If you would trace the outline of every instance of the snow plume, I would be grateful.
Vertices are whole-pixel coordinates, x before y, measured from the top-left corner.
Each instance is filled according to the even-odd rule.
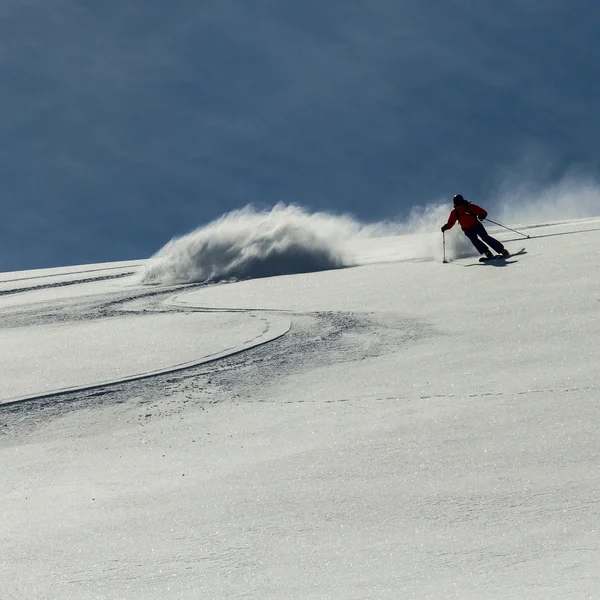
[[[573,165],[566,169],[552,152],[539,146],[531,146],[514,162],[499,168],[496,174],[497,185],[495,194],[485,200],[492,219],[509,224],[541,224],[600,216],[600,183],[597,178],[597,168],[583,165]]]
[[[280,204],[269,211],[259,211],[251,206],[228,213],[217,220],[182,237],[174,239],[150,259],[141,276],[142,283],[164,284],[213,282],[254,278],[341,268],[354,264],[351,241],[361,236],[362,226],[350,217],[335,216],[323,213],[309,213],[299,207]]]
[[[600,216],[600,184],[592,178],[573,174],[566,176],[558,182],[550,185],[544,185],[533,183],[521,183],[505,186],[496,203],[499,208],[498,219],[502,222],[517,224],[537,224]]]
[[[269,210],[260,211],[250,206],[226,214],[217,220],[186,235],[172,240],[148,261],[138,278],[145,284],[211,283],[335,269],[352,266],[401,260],[441,260],[442,253],[440,227],[447,219],[451,205],[447,202],[414,208],[408,219],[403,222],[390,221],[367,224],[361,223],[349,216],[338,216],[326,213],[311,213],[297,206],[280,204]],[[447,250],[455,256],[463,254],[469,249],[460,235],[447,238]]]

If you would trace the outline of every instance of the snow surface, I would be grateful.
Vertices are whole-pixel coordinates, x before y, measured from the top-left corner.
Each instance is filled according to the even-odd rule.
[[[529,239],[501,229],[491,230],[513,251],[526,251],[508,260],[479,265],[458,230],[447,233],[448,265],[441,262],[441,234],[388,235],[340,226],[337,236],[311,236],[277,227],[259,235],[266,270],[256,269],[256,238],[245,237],[231,253],[227,247],[240,236],[199,234],[188,239],[191,248],[199,238],[213,250],[209,268],[179,240],[175,263],[167,248],[146,264],[128,263],[3,275],[0,291],[0,478],[3,490],[0,523],[0,583],[3,599],[396,599],[498,599],[597,598],[600,590],[600,410],[600,347],[600,218],[522,227]],[[320,257],[331,239],[340,268],[297,274],[293,255],[298,242],[306,259],[314,240]],[[246,282],[209,284],[239,274],[245,247],[254,252]],[[288,275],[266,277],[273,264]],[[316,225],[301,219],[300,229]]]

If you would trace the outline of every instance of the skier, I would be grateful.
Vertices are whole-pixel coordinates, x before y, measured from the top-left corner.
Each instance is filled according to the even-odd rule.
[[[453,197],[454,208],[451,212],[447,223],[440,228],[442,232],[452,228],[457,220],[465,234],[473,244],[479,253],[486,257],[479,260],[486,260],[494,258],[494,254],[489,249],[486,245],[488,245],[504,258],[508,258],[510,254],[505,248],[502,243],[489,235],[481,222],[486,218],[488,214],[486,210],[474,204],[468,202],[460,193]]]

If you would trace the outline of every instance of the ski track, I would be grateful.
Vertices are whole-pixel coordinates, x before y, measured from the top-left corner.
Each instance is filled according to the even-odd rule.
[[[330,312],[295,313],[271,310],[182,306],[168,301],[178,293],[202,288],[205,284],[184,284],[158,288],[117,289],[87,297],[34,302],[29,306],[17,305],[4,310],[0,317],[0,329],[53,324],[80,323],[133,315],[202,312],[243,313],[263,319],[268,330],[268,314],[283,314],[291,320],[291,326],[287,332],[248,348],[233,350],[224,356],[199,360],[199,364],[177,365],[157,372],[140,374],[128,378],[30,396],[0,404],[0,434],[10,431],[12,425],[33,426],[77,408],[96,406],[100,403],[122,403],[134,398],[140,400],[141,410],[146,414],[144,398],[151,395],[168,399],[193,390],[196,397],[199,389],[206,390],[201,402],[241,401],[250,385],[255,390],[265,383],[284,374],[307,372],[326,362],[330,364],[366,359],[390,352],[402,345],[436,334],[428,325],[393,314],[383,315]],[[125,277],[125,273],[59,282],[22,289],[17,288],[1,291],[6,297],[19,293],[33,293],[59,287],[81,285]],[[177,412],[193,397],[189,393],[187,399],[154,407],[153,415]]]
[[[28,309],[23,310],[19,308],[6,311],[0,319],[0,329],[75,322],[83,323],[127,316],[174,313],[209,312],[231,313],[240,311],[213,309],[204,310],[193,308],[189,309],[165,305],[163,301],[176,291],[190,286],[175,286],[168,289],[119,292],[87,300],[47,302],[48,310],[40,313],[39,304],[34,304]],[[52,402],[63,396],[75,396],[91,391],[91,397],[104,396],[103,389],[130,382],[186,370],[199,365],[215,362],[225,357],[242,353],[253,347],[268,343],[287,333],[289,327],[282,333],[276,330],[271,333],[274,323],[267,316],[256,311],[244,311],[252,318],[257,318],[263,325],[262,333],[257,336],[249,338],[234,346],[220,350],[214,353],[200,356],[197,360],[178,363],[168,367],[92,384],[72,386],[62,389],[5,400],[0,407],[46,400]],[[64,285],[73,285],[88,283],[88,279],[75,282],[71,281]],[[126,307],[133,302],[139,303],[137,310]],[[100,277],[93,281],[104,281],[114,277]],[[48,287],[55,287],[61,284],[54,284]]]

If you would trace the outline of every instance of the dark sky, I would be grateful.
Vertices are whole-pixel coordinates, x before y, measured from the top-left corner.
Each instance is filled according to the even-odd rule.
[[[0,182],[0,271],[139,258],[151,255],[170,239],[250,202],[267,208],[278,202],[297,203],[309,209],[353,214],[362,221],[403,218],[412,207],[461,193],[478,202],[488,202],[522,164],[534,165],[530,176],[552,181],[573,167],[595,178],[599,171],[600,117],[600,4],[595,0],[505,0],[501,2],[469,0],[285,0],[128,0],[5,0],[0,7]]]

